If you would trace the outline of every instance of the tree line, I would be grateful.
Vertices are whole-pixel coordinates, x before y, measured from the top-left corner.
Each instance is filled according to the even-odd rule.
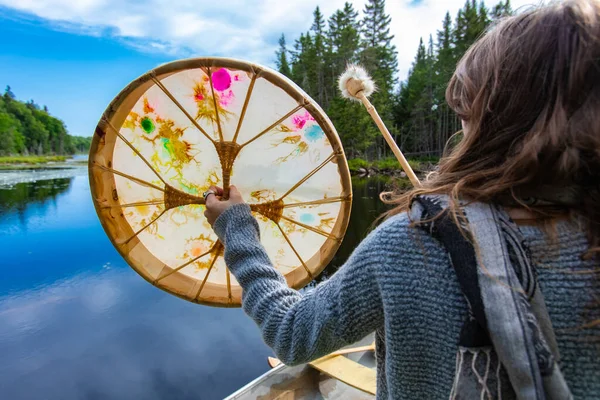
[[[13,155],[66,155],[88,152],[91,142],[91,137],[82,137],[69,135],[63,122],[50,114],[46,106],[41,107],[32,100],[25,102],[19,101],[11,90],[10,86],[7,86],[4,95],[0,96],[0,156]]]
[[[504,0],[490,9],[482,1],[468,0],[453,19],[447,11],[440,30],[425,41],[421,38],[415,58],[406,80],[398,84],[397,71],[397,51],[392,42],[394,37],[390,32],[391,16],[385,12],[385,0],[368,0],[361,14],[348,2],[326,20],[318,7],[314,10],[312,27],[298,37],[289,49],[284,34],[280,38],[275,60],[279,71],[294,81],[322,106],[336,127],[349,158],[380,159],[392,154],[362,105],[341,98],[337,85],[337,79],[349,63],[358,63],[365,67],[377,84],[378,90],[372,95],[371,100],[399,145],[408,154],[424,156],[440,156],[448,139],[460,129],[460,121],[444,102],[445,89],[457,63],[466,51],[494,21],[513,13],[509,0]]]

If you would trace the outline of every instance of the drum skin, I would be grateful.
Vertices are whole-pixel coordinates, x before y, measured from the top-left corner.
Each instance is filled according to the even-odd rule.
[[[119,93],[107,108],[96,127],[89,156],[89,178],[94,205],[108,237],[130,266],[145,279],[159,288],[192,302],[223,307],[235,307],[241,304],[241,288],[225,264],[223,256],[224,249],[203,214],[205,208],[202,193],[212,185],[224,187],[227,196],[230,185],[235,185],[251,208],[260,226],[261,241],[274,265],[285,277],[290,288],[301,288],[321,273],[339,248],[348,224],[352,197],[350,175],[341,143],[333,125],[320,107],[294,83],[279,73],[258,65],[238,60],[219,58],[197,58],[177,61],[160,66],[135,80]]]

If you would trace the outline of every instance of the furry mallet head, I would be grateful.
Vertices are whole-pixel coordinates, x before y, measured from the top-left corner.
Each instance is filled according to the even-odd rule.
[[[376,85],[363,67],[353,64],[349,64],[345,72],[339,77],[339,88],[343,97],[360,102],[360,100],[358,96],[361,91],[368,98],[376,89]]]

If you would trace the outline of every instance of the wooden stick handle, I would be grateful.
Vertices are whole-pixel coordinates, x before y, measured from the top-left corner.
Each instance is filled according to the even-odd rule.
[[[339,350],[324,356],[320,359],[323,359],[331,357],[359,352],[375,351],[375,341],[372,344],[364,346],[355,347],[344,349]],[[268,362],[271,368],[278,366],[282,362],[278,359],[273,357],[268,357]]]
[[[355,353],[358,352],[374,351],[375,349],[375,344],[374,342],[370,345],[362,346],[343,349],[336,351],[325,356],[326,357],[342,355]]]
[[[420,181],[397,145],[375,108],[364,94],[363,92],[359,92],[357,95],[361,100],[364,105],[381,132],[386,141],[392,150],[395,156],[411,182],[416,187],[420,187],[421,185]]]

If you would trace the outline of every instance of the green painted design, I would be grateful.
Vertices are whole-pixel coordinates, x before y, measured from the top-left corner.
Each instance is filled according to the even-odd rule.
[[[195,187],[187,185],[184,183],[180,181],[181,186],[184,192],[194,195],[198,195],[198,189]]]
[[[169,156],[172,156],[174,152],[173,144],[169,138],[162,138],[160,139],[162,143],[164,148],[167,152]]]
[[[147,117],[143,117],[141,121],[141,126],[144,131],[149,134],[153,132],[155,129],[155,125],[151,118]]]

